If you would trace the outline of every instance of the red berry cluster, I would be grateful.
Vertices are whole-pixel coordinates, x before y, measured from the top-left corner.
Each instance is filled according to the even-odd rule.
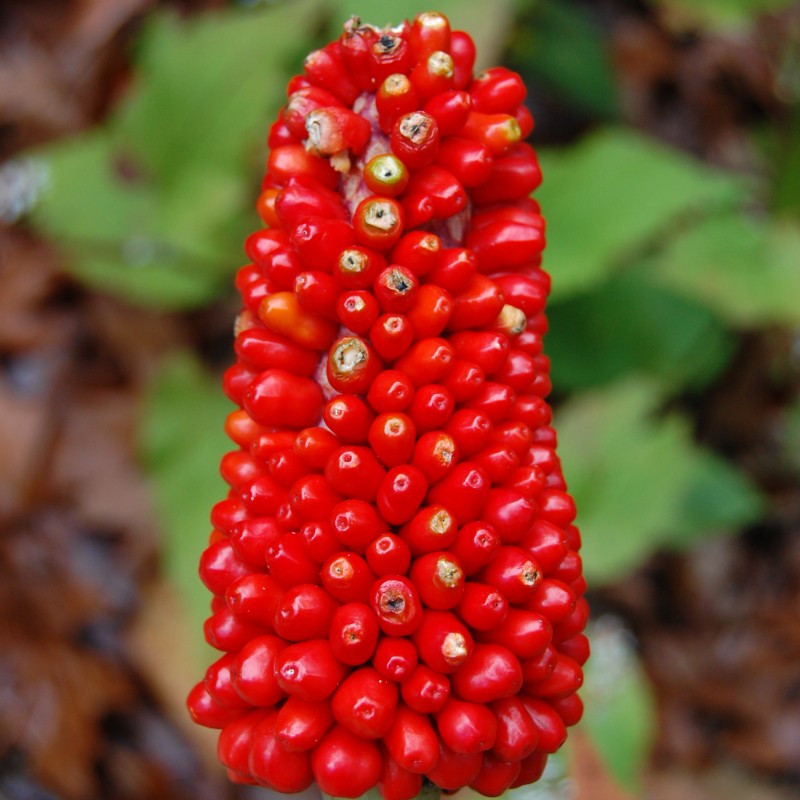
[[[424,13],[396,28],[381,30],[351,20],[340,39],[313,53],[288,88],[288,101],[269,133],[270,154],[257,210],[266,225],[245,241],[249,262],[236,276],[244,307],[236,323],[236,364],[225,374],[225,392],[240,408],[229,415],[226,431],[237,448],[220,465],[231,492],[212,511],[213,532],[199,571],[214,598],[205,631],[208,642],[224,653],[190,694],[188,707],[198,723],[220,729],[218,753],[232,780],[297,793],[314,781],[329,795],[355,798],[377,785],[386,800],[413,799],[426,781],[448,791],[467,786],[489,796],[535,781],[583,711],[577,691],[589,646],[583,632],[587,615],[574,506],[564,484],[550,424],[548,360],[541,352],[549,278],[539,267],[545,229],[538,203],[528,197],[541,181],[535,151],[523,141],[533,126],[520,76],[501,67],[473,76],[474,43],[439,13]]]

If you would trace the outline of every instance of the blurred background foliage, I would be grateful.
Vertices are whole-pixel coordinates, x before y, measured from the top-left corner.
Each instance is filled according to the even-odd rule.
[[[706,543],[777,520],[796,524],[798,459],[797,332],[800,321],[800,8],[787,0],[629,0],[500,0],[490,3],[443,0],[436,7],[476,37],[481,67],[501,62],[521,72],[528,86],[545,182],[537,194],[549,225],[545,266],[554,278],[547,349],[552,361],[559,448],[584,535],[584,563],[598,614],[626,606],[625,584],[658,553],[695,552]],[[253,209],[265,158],[264,136],[305,53],[334,36],[351,13],[381,25],[429,8],[429,2],[378,3],[355,0],[295,0],[288,2],[209,3],[199,14],[190,2],[146,10],[127,39],[129,61],[99,122],[77,134],[27,148],[24,161],[37,188],[29,208],[6,212],[6,221],[30,226],[59,248],[65,269],[83,289],[190,325],[195,334],[164,347],[138,403],[136,436],[161,517],[164,568],[194,632],[197,673],[206,660],[199,641],[209,598],[195,575],[211,505],[225,493],[214,466],[228,446],[221,429],[229,405],[220,391],[220,373],[230,358],[230,332],[221,321],[237,313],[231,278],[243,261],[242,240],[258,223]],[[657,735],[653,692],[629,645],[615,685],[593,691],[609,667],[590,667],[586,727],[618,780],[635,790]]]

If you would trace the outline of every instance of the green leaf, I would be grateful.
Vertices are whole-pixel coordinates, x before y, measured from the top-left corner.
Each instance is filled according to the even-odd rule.
[[[712,217],[676,235],[669,247],[651,259],[649,266],[660,283],[706,304],[731,323],[742,327],[772,324],[798,324],[800,319],[800,226],[789,223],[770,223],[741,214],[732,213]]]
[[[138,85],[119,118],[120,130],[126,141],[133,145],[153,175],[167,182],[181,179],[184,173],[211,163],[218,170],[240,170],[265,134],[284,95],[286,79],[290,69],[299,70],[305,49],[302,32],[311,29],[323,6],[322,0],[297,0],[262,10],[203,14],[185,22],[170,14],[154,15],[140,45]]]
[[[164,532],[164,564],[167,574],[182,596],[196,635],[198,653],[202,652],[202,622],[208,615],[209,593],[198,577],[197,567],[201,553],[207,543],[210,529],[209,514],[213,505],[226,496],[226,487],[219,473],[220,458],[231,446],[224,433],[224,420],[232,408],[219,385],[219,381],[204,373],[199,363],[188,354],[177,354],[165,360],[144,401],[140,441],[145,466],[154,486],[156,500]]]
[[[717,375],[727,362],[733,350],[733,339],[712,312],[696,302],[654,285],[642,271],[631,271],[612,278],[592,291],[572,296],[552,304],[548,311],[550,325],[546,347],[553,364],[552,374],[555,387],[563,391],[573,391],[604,384],[632,372],[646,373],[675,389],[703,385]]]
[[[657,385],[641,380],[630,380],[577,396],[558,411],[559,448],[565,475],[579,510],[578,522],[583,532],[583,556],[588,578],[601,582],[618,578],[659,547],[686,545],[698,534],[730,529],[756,519],[761,509],[757,492],[743,476],[713,454],[693,444],[688,421],[676,413],[655,416],[662,397]]]
[[[179,309],[207,303],[222,291],[242,257],[242,239],[257,223],[252,210],[264,155],[263,140],[280,102],[294,60],[298,69],[305,46],[297,32],[309,27],[322,6],[322,0],[303,0],[261,11],[201,15],[185,23],[168,14],[154,15],[138,50],[139,66],[134,87],[104,128],[89,135],[45,149],[40,155],[49,171],[49,189],[34,214],[34,221],[65,248],[70,270],[81,280],[133,302],[169,309]]]
[[[755,21],[761,14],[781,11],[793,4],[793,0],[704,0],[701,4],[690,0],[650,0],[654,4],[660,6],[674,17],[678,16],[685,24],[700,25],[705,27],[722,28],[741,27]]]
[[[545,254],[545,265],[553,275],[553,296],[559,298],[586,289],[603,280],[645,250],[662,244],[678,218],[688,218],[714,207],[731,205],[742,196],[742,180],[714,170],[632,132],[619,129],[603,129],[589,136],[577,145],[561,151],[545,151],[540,154],[545,181],[537,193],[548,222],[548,248]]]
[[[551,88],[583,111],[605,119],[615,116],[618,109],[617,91],[610,56],[600,27],[584,8],[559,0],[545,0],[534,5],[526,17],[525,24],[516,27],[511,44],[509,56],[517,69],[533,82]]]
[[[789,469],[796,478],[800,478],[800,400],[796,400],[793,404],[786,409],[783,424],[783,432],[781,449],[783,458]]]
[[[492,66],[499,60],[514,20],[514,0],[497,0],[491,3],[477,3],[472,0],[441,0],[433,5],[427,0],[396,0],[390,4],[376,0],[335,0],[333,4],[331,37],[340,35],[343,22],[353,15],[357,16],[365,23],[381,26],[394,26],[406,19],[411,20],[417,13],[434,10],[446,14],[453,30],[466,30],[474,40],[477,49],[476,70]]]
[[[616,618],[605,616],[591,623],[588,631],[592,645],[592,657],[585,666],[585,688],[582,694],[585,705],[585,712],[581,724],[588,732],[614,777],[625,787],[634,791],[640,788],[640,782],[655,736],[655,705],[651,688],[636,657],[630,635]]]
[[[198,249],[199,239],[184,247],[175,239],[180,227],[174,231],[168,230],[169,206],[159,215],[159,206],[164,200],[153,187],[125,178],[121,159],[108,132],[100,130],[48,149],[45,155],[50,189],[35,211],[34,219],[64,250],[68,258],[67,267],[77,278],[97,288],[123,296],[129,301],[165,308],[178,307],[204,302],[218,286],[223,255],[210,250],[211,239],[206,239],[207,249],[203,252]]]
[[[730,463],[707,452],[699,451],[694,454],[694,462],[687,481],[687,486],[676,515],[686,523],[673,539],[673,543],[680,543],[679,536],[688,544],[697,536],[709,531],[736,526],[757,520],[764,512],[764,504],[761,496],[750,481]]]
[[[47,187],[44,200],[36,210],[36,221],[46,225],[59,239],[95,241],[99,244],[117,242],[135,228],[144,229],[152,223],[153,189],[139,182],[125,180],[122,159],[116,157],[113,141],[108,131],[101,129],[70,140],[64,140],[39,153],[47,171]]]

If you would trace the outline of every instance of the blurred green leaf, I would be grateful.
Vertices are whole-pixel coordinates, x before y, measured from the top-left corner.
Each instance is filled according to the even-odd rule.
[[[800,400],[796,400],[785,412],[784,427],[784,435],[781,437],[782,441],[782,445],[781,449],[783,458],[794,474],[796,478],[800,478]]]
[[[140,182],[124,179],[122,158],[117,159],[111,135],[107,130],[101,129],[69,140],[62,140],[41,154],[46,160],[49,188],[45,201],[38,207],[36,220],[44,224],[62,237],[112,244],[120,241],[133,230],[147,228],[152,224],[154,193],[153,188]]]
[[[124,178],[124,162],[107,131],[101,130],[49,148],[45,156],[52,189],[36,210],[35,219],[66,252],[69,268],[77,278],[97,288],[123,296],[127,301],[163,308],[178,308],[206,302],[218,290],[223,268],[231,264],[241,244],[225,253],[222,226],[219,222],[239,200],[239,192],[226,173],[209,192],[205,206],[197,202],[197,195],[190,197],[189,186],[198,184],[201,174],[193,173],[167,191],[160,192],[152,185]],[[195,227],[207,219],[209,226],[199,236]]]
[[[544,263],[553,276],[553,297],[558,298],[586,289],[603,280],[648,247],[658,246],[671,232],[675,221],[717,207],[731,205],[742,196],[742,180],[719,172],[632,132],[619,129],[603,129],[594,133],[575,146],[559,151],[545,151],[540,154],[545,181],[537,193],[548,222],[548,246]]]
[[[650,2],[667,10],[674,15],[679,13],[680,19],[708,27],[739,27],[753,22],[760,14],[779,11],[792,5],[794,0],[704,0],[700,3],[689,0],[650,0]]]
[[[727,362],[734,345],[733,339],[712,312],[700,304],[653,285],[641,271],[630,271],[614,277],[591,292],[582,293],[552,304],[548,311],[550,327],[547,337],[547,351],[551,359],[554,385],[561,391],[580,390],[607,383],[630,372],[645,373],[674,388],[703,385],[717,375]]]
[[[81,279],[134,302],[170,309],[189,307],[207,302],[219,293],[241,258],[241,241],[255,221],[252,207],[261,171],[262,141],[281,100],[295,54],[298,69],[305,43],[297,33],[312,27],[323,0],[301,0],[265,10],[206,14],[185,22],[167,14],[153,15],[138,49],[139,66],[133,89],[101,131],[45,149],[41,155],[49,171],[50,187],[34,214],[34,220],[66,249],[71,270]]]
[[[577,396],[557,412],[560,451],[566,478],[579,510],[578,521],[584,534],[582,554],[589,578],[602,582],[619,577],[658,547],[685,544],[697,534],[731,528],[754,520],[761,508],[758,495],[745,478],[713,454],[694,445],[687,420],[676,414],[655,416],[662,397],[657,385],[640,380],[630,380]]]
[[[676,515],[685,523],[676,533],[672,543],[679,543],[681,539],[688,544],[698,536],[720,528],[752,522],[764,511],[762,498],[751,482],[729,462],[706,451],[697,451],[694,455],[692,468],[687,476],[687,484]]]
[[[525,24],[517,27],[512,41],[509,55],[516,69],[535,82],[551,88],[579,108],[594,116],[606,119],[616,116],[618,104],[616,86],[610,56],[599,26],[584,7],[557,0],[543,0],[534,4],[526,17]]]
[[[406,19],[411,20],[417,13],[434,10],[447,15],[453,30],[466,30],[474,40],[477,49],[476,70],[492,66],[500,59],[506,40],[514,21],[514,0],[497,0],[491,3],[477,3],[472,0],[441,0],[433,5],[427,0],[397,0],[389,4],[375,0],[332,0],[332,28],[329,34],[334,37],[341,34],[343,22],[355,14],[365,23],[380,26],[394,26]]]
[[[755,326],[769,324],[797,324],[800,319],[800,226],[789,223],[771,223],[734,213],[710,218],[676,235],[668,248],[654,256],[650,263],[657,280],[664,285],[705,303],[728,321],[738,326]]]
[[[224,433],[224,421],[232,407],[219,386],[219,381],[209,376],[191,355],[175,354],[165,361],[156,377],[144,402],[140,438],[144,462],[153,484],[164,532],[164,565],[168,576],[181,593],[197,636],[198,651],[202,650],[202,623],[209,613],[209,593],[198,577],[197,567],[201,553],[207,543],[210,529],[209,515],[213,505],[226,496],[226,488],[218,470],[221,457],[231,446]]]
[[[587,730],[613,776],[625,787],[634,791],[638,789],[655,735],[655,705],[650,686],[636,657],[630,635],[616,619],[605,616],[591,623],[588,631],[592,645],[592,657],[586,664],[585,690],[582,694],[585,704],[585,713],[580,725]]]
[[[311,31],[324,6],[322,0],[296,0],[262,10],[204,14],[185,22],[170,14],[153,15],[139,46],[137,84],[117,120],[119,131],[154,176],[167,183],[182,180],[185,174],[210,163],[216,171],[241,172],[247,154],[259,145],[283,96],[287,73],[294,58],[297,71],[304,53],[304,31]]]

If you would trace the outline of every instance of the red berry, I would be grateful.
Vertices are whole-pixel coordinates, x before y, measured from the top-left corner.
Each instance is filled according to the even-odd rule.
[[[379,749],[375,743],[357,735],[340,725],[334,725],[326,734],[320,743],[313,751],[311,757],[311,765],[314,780],[322,792],[335,797],[357,798],[373,787],[381,775],[382,761]]]
[[[361,499],[348,499],[336,505],[331,512],[331,528],[341,544],[345,549],[363,553],[369,547],[383,527],[383,523],[371,504]]]
[[[294,454],[304,462],[308,467],[316,470],[323,469],[328,457],[342,445],[331,432],[321,427],[312,427],[300,431],[294,441],[292,447]]]
[[[418,655],[415,647],[409,639],[391,636],[384,636],[379,641],[372,659],[373,666],[384,676],[398,682],[402,682],[411,675],[418,663]]]
[[[325,479],[331,488],[348,496],[363,499],[371,502],[375,499],[378,489],[385,474],[384,470],[373,451],[367,447],[353,446],[346,446],[335,452],[329,459],[325,469]]]
[[[266,563],[270,573],[285,589],[303,583],[314,583],[317,579],[319,565],[311,558],[306,553],[299,535],[293,531],[282,535],[266,548]]]
[[[422,788],[423,776],[400,766],[386,750],[383,757],[384,763],[382,775],[378,784],[381,795],[385,800],[412,800],[420,794]]]
[[[434,117],[442,137],[451,137],[458,133],[463,126],[472,107],[472,100],[467,92],[455,90],[441,92],[431,97],[424,106],[424,111]],[[440,143],[440,148],[445,142]]]
[[[416,15],[408,33],[408,40],[414,58],[417,62],[422,61],[435,51],[449,51],[451,44],[451,31],[448,19],[442,14],[435,12],[423,12]]]
[[[478,518],[487,496],[490,486],[487,476],[480,468],[468,461],[463,461],[450,470],[446,476],[441,480],[429,491],[428,499],[435,503],[447,504],[454,512],[457,522],[462,525]]]
[[[373,295],[365,291],[354,290],[339,295],[336,304],[336,315],[342,325],[354,333],[361,334],[367,333],[376,320],[380,312],[379,306]]]
[[[248,763],[249,773],[260,783],[278,792],[293,793],[302,791],[309,787],[312,782],[312,774],[307,753],[299,751],[289,752],[281,746],[276,730],[278,712],[274,711],[267,714],[253,729]]]
[[[424,474],[418,467],[410,465],[392,467],[385,476],[378,490],[377,501],[378,508],[383,517],[390,523],[399,526],[414,516],[425,497],[428,488],[428,484]]]
[[[435,716],[438,730],[442,740],[447,747],[457,753],[469,754],[478,753],[489,750],[494,746],[497,730],[497,718],[486,705],[465,701],[451,696],[442,709]]]
[[[193,720],[197,723],[205,727],[221,729],[244,716],[242,710],[223,705],[214,699],[209,692],[203,681],[193,687],[187,698],[187,708]]]
[[[457,532],[456,522],[451,513],[443,506],[434,504],[422,508],[400,529],[400,535],[409,546],[413,555],[417,556],[424,553],[428,553],[447,548],[453,543]]]
[[[413,400],[414,388],[408,376],[398,370],[384,370],[376,376],[371,385],[367,397],[368,402],[377,413],[395,411],[405,411]]]
[[[275,636],[262,636],[252,639],[242,648],[235,658],[233,684],[237,694],[250,704],[263,707],[272,706],[285,696],[285,691],[278,683],[273,671],[277,659],[287,646],[286,642]]]
[[[417,587],[408,579],[399,575],[387,575],[377,580],[371,589],[370,600],[371,606],[378,619],[379,626],[384,633],[391,636],[407,636],[414,632],[422,621],[422,608]]]
[[[416,88],[405,74],[397,72],[387,76],[380,85],[375,95],[375,102],[379,117],[380,128],[386,133],[390,133],[396,120],[401,116],[415,110],[419,105],[419,101]],[[394,196],[403,190],[396,192],[388,193],[388,196]],[[387,193],[373,189],[376,193],[383,194]],[[407,176],[407,171],[404,164],[403,169]],[[365,166],[365,174],[370,170]]]
[[[456,608],[457,615],[471,628],[477,631],[492,631],[502,624],[509,614],[509,606],[508,602],[501,592],[495,588],[485,584],[469,581],[465,585],[463,594]]]
[[[232,653],[226,653],[207,669],[204,684],[214,701],[225,707],[249,710],[249,703],[237,693],[233,684],[233,673],[235,657]]]
[[[451,43],[450,52],[454,59],[455,73],[454,83],[457,89],[464,89],[471,83],[473,76],[472,71],[476,55],[476,51],[474,43],[469,35],[462,31],[454,31],[451,36]]]
[[[402,206],[392,199],[375,195],[365,199],[358,206],[353,214],[353,226],[357,240],[361,245],[379,250],[388,250],[398,241],[403,232],[404,226],[404,217]]]
[[[447,552],[434,552],[425,554],[415,559],[409,577],[418,590],[423,604],[428,608],[442,610],[450,609],[457,605],[464,592],[464,573],[456,558]]]
[[[403,701],[411,708],[420,713],[434,713],[440,710],[447,701],[450,695],[450,682],[446,676],[426,665],[420,663],[414,670],[401,684],[401,693]]]
[[[519,75],[504,67],[495,67],[487,70],[478,75],[470,86],[470,95],[476,110],[485,113],[510,113],[525,99],[527,92],[526,88]]]
[[[407,318],[401,314],[393,313],[385,313],[379,317],[370,329],[369,334],[373,345],[382,358],[387,361],[393,361],[401,356],[407,351],[413,340],[414,336],[413,328]],[[408,371],[401,369],[404,373]]]
[[[404,163],[394,155],[386,153],[375,156],[368,161],[364,168],[363,175],[364,181],[367,187],[372,193],[386,197],[395,197],[403,193],[408,183],[409,173]]]
[[[417,278],[410,269],[401,265],[390,265],[378,275],[373,286],[373,292],[383,313],[404,313],[413,305],[418,286]]]
[[[368,342],[357,336],[348,336],[337,340],[331,348],[326,365],[327,378],[331,386],[338,392],[350,394],[366,394],[374,378],[380,371],[382,366],[378,356]]]
[[[306,58],[304,63],[305,73],[312,83],[326,89],[338,97],[343,103],[352,104],[359,93],[359,89],[346,67],[343,55],[343,49],[339,42],[332,42],[322,49],[311,53]]]
[[[279,710],[275,725],[275,733],[279,743],[286,751],[305,751],[310,750],[317,745],[334,720],[330,705],[327,701],[311,702],[303,700],[296,696],[289,696]]]
[[[456,790],[466,786],[477,777],[483,762],[481,752],[468,754],[454,752],[440,741],[439,759],[434,769],[427,773],[426,777],[438,787],[447,790]]]
[[[357,289],[366,289],[371,286],[378,274],[385,265],[385,259],[379,254],[365,247],[351,246],[340,252],[333,266],[333,274],[336,279],[344,288]]]
[[[545,753],[554,753],[561,747],[566,739],[566,728],[560,717],[553,707],[544,700],[521,693],[520,698],[533,723],[539,735],[538,749]]]
[[[447,611],[428,610],[423,613],[421,623],[413,635],[413,641],[419,653],[420,660],[433,669],[445,674],[454,673],[472,657],[474,644],[468,629],[455,615]]]
[[[428,716],[415,711],[400,703],[397,707],[392,723],[384,739],[387,748],[392,757],[400,766],[417,773],[427,773],[434,767],[438,759],[438,738]]]
[[[551,641],[553,632],[551,621],[541,614],[516,608],[512,608],[501,623],[490,629],[486,629],[479,637],[480,641],[498,644],[504,646],[520,659],[524,660],[534,658],[543,653]]]
[[[512,605],[522,603],[531,597],[535,588],[542,578],[542,574],[539,566],[525,551],[520,548],[512,546],[502,546],[497,552],[493,560],[487,564],[479,574],[479,579],[493,586],[502,592]]]
[[[331,702],[331,708],[336,721],[351,732],[365,739],[380,739],[387,733],[393,719],[398,700],[398,689],[395,683],[380,675],[373,667],[362,667],[351,673],[342,683],[336,691]]]
[[[499,645],[485,644],[476,644],[471,658],[454,672],[452,678],[453,690],[459,697],[470,702],[484,703],[516,694],[522,686],[522,668],[518,659],[506,648]]]
[[[423,433],[442,427],[450,418],[454,410],[455,400],[451,392],[445,386],[433,384],[427,384],[418,388],[413,398],[408,412],[417,427],[418,432]]]
[[[327,639],[313,639],[288,646],[277,655],[274,665],[275,679],[282,690],[289,694],[311,702],[323,700],[331,695],[345,676],[348,670],[335,656]]]
[[[407,415],[400,412],[387,412],[378,415],[372,423],[368,436],[369,443],[378,459],[387,467],[397,466],[406,463],[410,460],[415,446],[416,430],[413,422]]]
[[[274,624],[275,613],[281,601],[284,591],[283,586],[271,576],[261,573],[256,573],[242,577],[228,586],[225,593],[225,599],[231,611],[241,618],[266,627],[272,628]]]
[[[501,795],[516,781],[521,769],[520,762],[509,762],[498,759],[490,753],[484,756],[483,764],[478,776],[470,783],[470,788],[488,797],[496,797]]]
[[[300,428],[316,424],[320,417],[323,403],[322,393],[318,385],[310,379],[301,377],[280,369],[268,369],[262,373],[247,390],[244,397],[244,407],[254,420],[268,426],[286,426]]]
[[[342,220],[333,220],[320,217],[309,217],[295,226],[291,232],[290,239],[298,256],[307,269],[321,271],[326,274],[332,272],[342,250],[352,246],[355,241],[355,235],[351,226]]]
[[[339,607],[334,613],[330,627],[330,642],[333,653],[342,662],[349,665],[362,664],[369,660],[374,651],[380,633],[377,616],[365,603],[349,602]]]
[[[402,36],[386,32],[379,36],[372,44],[370,50],[371,62],[370,66],[372,75],[376,83],[380,83],[392,74],[407,73],[413,62],[413,56],[406,38]]]
[[[423,276],[430,272],[438,263],[443,247],[440,237],[425,231],[410,231],[404,235],[393,249],[391,254],[393,262],[409,268],[418,277]]]
[[[375,576],[369,568],[366,561],[356,553],[348,552],[338,552],[329,558],[323,565],[319,572],[321,581],[326,591],[336,599],[343,603],[357,602],[362,603],[368,601],[369,591],[375,580]]]
[[[398,118],[392,129],[390,139],[393,152],[410,169],[415,170],[432,162],[438,150],[440,134],[435,118],[425,112],[415,111]]]
[[[337,602],[320,587],[312,584],[297,584],[285,592],[276,608],[274,626],[276,633],[281,637],[289,641],[295,642],[313,638],[327,637],[333,616],[338,606]]]
[[[491,702],[490,707],[497,717],[498,723],[497,735],[492,752],[498,759],[509,762],[518,762],[530,755],[537,746],[539,737],[538,732],[530,718],[525,707],[517,697],[513,696]]]
[[[453,552],[458,556],[466,574],[471,575],[477,572],[492,560],[497,550],[501,545],[499,537],[492,527],[482,522],[470,522],[460,528],[457,533],[453,546]]]
[[[269,715],[270,711],[260,710],[245,715],[228,723],[221,732],[217,744],[217,756],[221,763],[229,769],[241,773],[247,773],[248,769],[249,752],[251,747],[254,729],[262,719]]]
[[[358,397],[350,395],[344,395],[333,398],[323,409],[323,419],[328,427],[341,441],[352,444],[366,442],[369,428],[373,418],[373,414],[365,402]]]
[[[310,377],[316,369],[318,356],[314,351],[299,345],[285,337],[266,329],[253,327],[240,332],[235,341],[235,350],[241,359],[256,370],[281,369],[303,377]]]
[[[305,310],[292,292],[276,292],[266,296],[258,307],[258,317],[269,330],[311,350],[327,350],[336,335],[336,325],[331,321]]]
[[[411,552],[406,542],[395,534],[385,533],[373,539],[366,551],[366,559],[373,572],[380,577],[388,575],[403,575],[408,571],[411,561]]]

